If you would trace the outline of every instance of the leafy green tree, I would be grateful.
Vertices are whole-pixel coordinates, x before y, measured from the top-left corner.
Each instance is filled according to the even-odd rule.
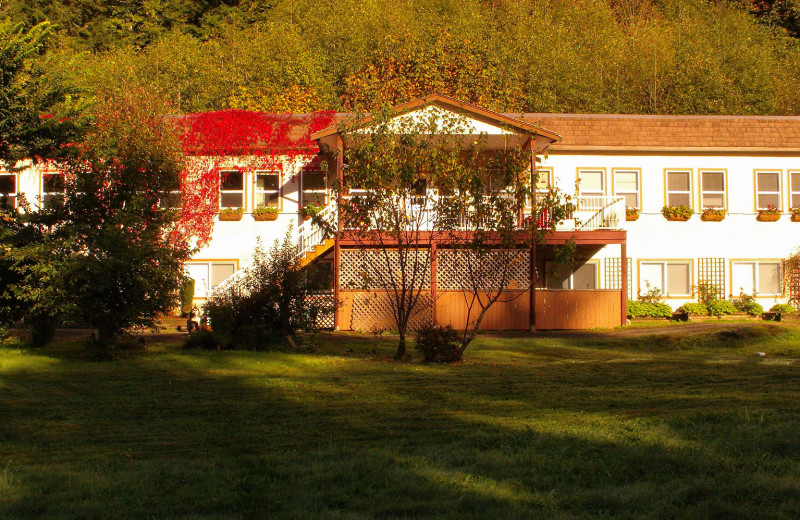
[[[72,150],[64,144],[79,140],[86,123],[81,116],[86,107],[86,101],[80,97],[77,89],[69,84],[63,76],[48,71],[48,62],[40,57],[47,38],[52,32],[53,26],[47,22],[43,22],[26,31],[23,25],[0,21],[0,162],[4,162],[13,167],[19,160],[32,158],[51,159],[62,158]]]
[[[378,297],[386,299],[399,337],[396,358],[405,357],[407,332],[420,323],[419,317],[430,302],[425,301],[430,287],[432,252],[436,246],[459,250],[459,264],[453,267],[464,274],[467,281],[462,290],[469,310],[460,337],[459,358],[473,340],[485,315],[494,304],[510,297],[512,266],[522,261],[521,251],[541,242],[546,232],[566,217],[571,209],[570,203],[554,191],[541,195],[532,206],[533,216],[522,223],[520,218],[533,197],[530,150],[512,146],[502,150],[489,150],[486,135],[475,136],[466,117],[435,108],[426,114],[395,118],[391,111],[384,111],[369,119],[355,118],[344,131],[346,168],[343,185],[335,184],[334,191],[340,195],[339,217],[343,224],[343,236],[355,242],[361,256],[357,268],[363,280],[362,288],[369,289]],[[547,215],[547,226],[539,226],[539,215]]]
[[[23,224],[16,236],[18,246],[4,251],[4,259],[13,263],[13,270],[22,278],[14,289],[17,297],[28,304],[27,318],[39,316],[75,320],[89,325],[97,331],[90,344],[99,358],[108,357],[116,339],[123,330],[133,327],[154,326],[158,317],[176,305],[182,281],[181,266],[191,253],[188,245],[174,235],[172,215],[158,206],[163,193],[178,189],[182,161],[174,131],[165,117],[167,106],[161,98],[149,91],[135,90],[129,93],[109,96],[102,100],[96,112],[94,131],[82,146],[80,155],[60,163],[65,185],[63,198],[51,200],[44,209],[17,214],[11,218]]]

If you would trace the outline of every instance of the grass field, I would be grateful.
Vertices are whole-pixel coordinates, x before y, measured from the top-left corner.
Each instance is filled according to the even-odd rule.
[[[64,341],[44,350],[0,349],[0,518],[304,518],[650,518],[791,519],[800,517],[800,328],[794,325],[705,324],[568,335],[479,337],[460,364],[441,366],[392,361],[392,339],[339,335],[323,336],[318,354],[181,351],[176,345],[160,344],[109,363],[87,361],[76,344]]]

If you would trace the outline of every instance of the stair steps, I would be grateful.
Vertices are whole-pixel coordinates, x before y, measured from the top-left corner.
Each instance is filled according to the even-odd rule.
[[[322,255],[329,250],[334,246],[334,238],[329,238],[324,240],[322,244],[317,245],[313,248],[305,253],[303,257],[300,260],[300,267],[304,267],[309,264],[314,260]]]

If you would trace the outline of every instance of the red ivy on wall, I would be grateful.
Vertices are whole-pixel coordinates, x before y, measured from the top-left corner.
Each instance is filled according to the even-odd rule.
[[[210,242],[215,217],[219,209],[219,187],[221,171],[243,171],[267,170],[284,172],[290,164],[301,159],[308,161],[318,153],[318,147],[309,135],[330,125],[333,119],[333,110],[302,115],[255,112],[241,110],[225,110],[180,116],[175,119],[186,159],[186,165],[181,177],[181,217],[176,230],[184,238],[195,237],[199,248]]]

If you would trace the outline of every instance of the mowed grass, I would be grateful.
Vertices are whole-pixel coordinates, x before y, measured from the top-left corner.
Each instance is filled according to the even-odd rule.
[[[62,342],[42,351],[0,349],[0,518],[320,518],[324,519],[411,518],[664,518],[798,518],[800,514],[800,328],[790,325],[735,324],[668,327],[579,334],[484,336],[471,345],[464,363],[443,365],[391,361],[392,338],[338,335],[322,336],[317,354],[181,351],[176,345],[159,345],[111,363],[86,361],[76,343]]]

